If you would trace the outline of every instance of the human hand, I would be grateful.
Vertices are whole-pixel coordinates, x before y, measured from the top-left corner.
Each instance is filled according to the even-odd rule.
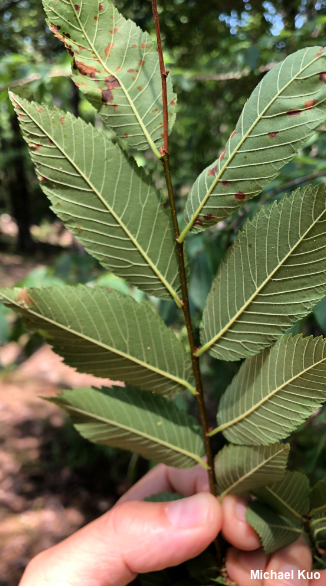
[[[227,496],[221,505],[209,492],[207,473],[200,465],[186,471],[158,465],[125,494],[111,510],[57,545],[39,554],[28,564],[19,586],[124,586],[133,581],[137,574],[155,571],[179,564],[201,553],[213,540],[220,530],[233,547],[229,549],[227,557],[227,570],[231,579],[236,581],[239,586],[280,586],[282,581],[254,580],[250,578],[250,570],[281,571],[281,565],[295,565],[298,570],[311,570],[311,556],[308,546],[300,540],[269,557],[262,552],[257,534],[246,522],[245,517],[247,502],[244,497]],[[188,498],[170,503],[156,503],[140,502],[156,492],[177,492]],[[310,586],[326,586],[326,572],[321,572],[321,580],[310,582]],[[292,586],[298,586],[299,582],[283,581]],[[308,586],[308,580],[302,580],[299,585]]]

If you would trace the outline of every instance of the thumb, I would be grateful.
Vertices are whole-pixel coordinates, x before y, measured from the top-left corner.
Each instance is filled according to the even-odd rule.
[[[133,580],[138,573],[145,573],[176,565],[201,553],[213,540],[221,529],[222,515],[220,504],[213,496],[207,493],[201,493],[191,497],[167,503],[127,502],[116,507],[56,546],[40,554],[29,563],[19,586],[106,586],[124,586]]]

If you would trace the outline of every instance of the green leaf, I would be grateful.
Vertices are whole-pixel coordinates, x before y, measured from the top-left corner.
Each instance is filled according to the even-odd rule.
[[[191,559],[186,562],[186,566],[190,577],[200,584],[207,584],[211,581],[216,581],[215,578],[219,573],[219,569],[216,558],[210,551],[206,550],[194,558]]]
[[[218,427],[212,434],[221,431],[230,442],[239,444],[264,445],[275,442],[286,437],[315,411],[326,399],[326,340],[322,338],[304,338],[300,334],[293,337],[289,335],[282,338],[271,348],[266,349],[243,363],[222,397],[217,415]]]
[[[304,532],[300,520],[294,518],[290,519],[277,514],[263,504],[258,501],[254,501],[249,506],[247,510],[246,517],[247,522],[251,525],[258,534],[261,539],[262,544],[265,554],[269,555],[281,548],[290,544],[297,540]]]
[[[181,289],[172,221],[163,207],[163,199],[146,173],[102,132],[69,114],[10,95],[16,109],[23,134],[31,150],[31,155],[40,179],[42,188],[52,203],[52,209],[85,247],[87,251],[99,260],[103,266],[128,282],[152,295],[166,299],[173,297],[180,306],[178,294]]]
[[[284,517],[301,519],[303,515],[307,514],[309,510],[309,496],[310,490],[308,477],[298,472],[293,472],[287,471],[283,479],[268,486],[259,488],[253,491],[254,495],[269,506],[276,513]]]
[[[239,446],[229,445],[224,447],[217,455],[215,459],[215,470],[217,481],[217,488],[222,499],[228,494],[239,494],[250,491],[265,485],[272,484],[276,481],[280,480],[284,478],[289,449],[289,444],[275,444],[270,446]]]
[[[294,157],[300,146],[304,144],[315,129],[326,117],[326,87],[325,83],[326,57],[322,47],[311,47],[294,52],[265,75],[246,103],[236,126],[221,156],[202,172],[194,184],[188,198],[184,216],[186,227],[181,236],[180,241],[184,239],[189,230],[200,231],[230,215],[246,201],[259,193],[265,185],[278,175],[280,169]]]
[[[139,581],[141,586],[174,586],[174,582],[170,579],[168,570],[162,570],[160,571],[147,573],[145,574],[139,574]]]
[[[51,400],[63,408],[72,416],[75,427],[82,436],[95,443],[130,450],[139,454],[148,459],[178,468],[190,468],[195,466],[198,462],[207,467],[201,458],[205,452],[202,431],[195,419],[184,411],[178,409],[173,402],[144,391],[129,387],[123,388],[119,387],[96,389],[83,387],[79,389],[69,390]]]
[[[285,196],[279,204],[275,202],[266,208],[261,208],[251,222],[247,221],[228,253],[215,278],[204,310],[201,337],[202,346],[196,353],[197,357],[208,349],[215,358],[226,360],[235,360],[258,353],[262,348],[269,346],[297,320],[310,313],[313,307],[323,296],[326,286],[326,273],[325,269],[326,253],[325,223],[326,217],[326,189],[323,184],[313,188],[309,186],[292,193],[290,197]]]
[[[64,43],[73,59],[73,80],[100,114],[105,124],[111,128],[133,148],[146,149],[149,145],[157,156],[161,157],[157,147],[163,144],[162,134],[163,130],[162,93],[158,54],[156,46],[147,33],[142,31],[133,21],[125,19],[109,0],[88,0],[83,3],[75,4],[60,0],[55,3],[49,0],[42,0],[48,19],[48,25],[57,38]],[[173,93],[171,80],[168,76],[167,85],[169,112],[169,130],[171,131],[175,118],[176,97]]]
[[[310,529],[317,547],[318,548],[326,549],[326,479],[324,478],[313,487],[310,496],[310,501],[312,509],[310,513],[311,518],[310,525]]]
[[[184,497],[177,493],[163,492],[165,493],[160,493],[154,494],[148,497],[144,498],[144,501],[151,502],[169,502],[182,499]],[[179,408],[178,411],[180,411]]]
[[[26,326],[37,331],[50,343],[56,353],[63,357],[66,363],[74,367],[80,372],[86,372],[95,376],[117,380],[121,380],[143,389],[169,396],[182,392],[187,388],[195,392],[189,381],[192,377],[190,360],[182,344],[148,303],[139,304],[130,296],[126,296],[116,291],[107,291],[102,287],[91,288],[87,286],[63,287],[52,286],[40,289],[0,289],[0,302],[27,319]]]

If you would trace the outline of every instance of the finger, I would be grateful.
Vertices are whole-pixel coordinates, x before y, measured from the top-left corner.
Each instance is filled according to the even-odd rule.
[[[166,567],[177,565],[201,553],[213,540],[221,528],[222,514],[220,503],[211,495],[201,493],[186,499],[165,503],[127,502],[113,509],[58,545],[37,556],[28,566],[20,586],[52,586],[59,584],[73,586],[124,586],[133,580],[137,574],[160,570]]]
[[[262,586],[263,581],[260,577],[260,572],[264,572],[269,559],[267,555],[264,553],[262,547],[254,551],[246,552],[234,548],[230,548],[227,552],[226,559],[226,567],[229,577],[240,586]],[[254,574],[250,574],[253,570]],[[258,572],[258,578],[257,575],[257,570]]]
[[[309,586],[326,586],[326,570],[321,570],[323,571],[319,571],[320,576],[320,579],[318,576],[315,578],[310,579],[309,584]],[[314,575],[316,575],[316,572],[318,573],[318,571],[316,571],[314,571]]]
[[[130,501],[142,500],[147,497],[160,492],[177,492],[183,496],[190,496],[199,492],[209,492],[208,476],[207,472],[200,464],[188,470],[181,470],[159,464],[150,471],[127,492],[118,501],[118,505],[125,502]]]
[[[250,496],[237,496],[229,495],[224,498],[222,503],[223,517],[222,534],[227,541],[237,548],[244,550],[251,550],[259,548],[261,544],[259,536],[247,522],[245,517],[247,508],[250,501]]]
[[[277,576],[278,585],[285,584],[292,586],[308,586],[309,581],[306,575],[307,571],[311,572],[312,558],[312,554],[304,538],[301,536],[297,541],[273,554],[265,570],[267,577],[264,579],[263,586],[275,586],[275,576]]]

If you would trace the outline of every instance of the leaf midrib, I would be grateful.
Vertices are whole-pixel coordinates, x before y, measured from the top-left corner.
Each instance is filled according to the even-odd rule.
[[[182,243],[189,231],[193,226],[194,222],[205,205],[207,201],[219,180],[231,162],[238,151],[249,135],[261,119],[265,113],[286,88],[303,72],[316,61],[320,58],[326,55],[322,54],[316,57],[297,73],[290,80],[274,97],[267,105],[248,130],[229,157],[220,171],[214,180],[211,186],[189,222],[180,235],[177,242]]]
[[[285,257],[283,257],[282,261],[278,263],[274,269],[266,278],[262,283],[255,291],[248,300],[239,310],[220,332],[209,341],[198,349],[194,355],[198,357],[207,350],[221,338],[229,329],[233,324],[242,314],[260,292],[264,286],[268,283],[273,276],[291,255],[295,249],[299,246],[306,236],[315,225],[326,212],[325,207],[322,212],[309,227],[300,238],[296,243],[289,251]]]
[[[245,419],[254,412],[262,405],[272,397],[279,392],[285,387],[290,384],[298,378],[309,371],[310,369],[314,368],[325,361],[326,358],[324,358],[305,369],[301,371],[296,375],[286,381],[281,385],[271,392],[265,397],[258,402],[244,413],[230,421],[220,426],[212,431],[209,435],[213,435],[225,429],[230,427],[239,422]]]
[[[39,124],[28,110],[19,102],[20,106],[24,111],[37,126],[56,146],[65,157],[78,172],[80,175],[93,191],[121,227],[143,257],[144,259],[166,288],[179,307],[183,306],[182,305],[181,301],[176,293],[166,280],[164,276],[160,273],[158,269],[152,262],[146,253],[137,242],[123,222],[120,219],[92,183],[84,174],[77,164],[71,159],[64,149],[60,147],[60,146],[54,138],[52,134],[50,134]],[[17,95],[14,99],[18,102]]]
[[[230,486],[220,495],[221,501],[223,500],[224,496],[226,496],[230,490],[231,490],[244,480],[249,477],[267,463],[280,454],[285,451],[285,448],[281,448],[278,452],[274,453],[268,458],[266,459],[254,468],[253,468]]]
[[[202,465],[206,469],[208,469],[208,465],[198,456],[188,451],[171,444],[165,441],[149,435],[144,432],[130,428],[129,426],[121,424],[115,421],[112,421],[104,417],[87,412],[81,409],[79,409],[73,406],[64,404],[63,407],[64,409],[71,410],[75,412],[95,419],[108,425],[112,425],[114,427],[120,428],[136,435],[143,437],[161,445],[165,446],[173,451],[176,451],[196,461]]]
[[[147,130],[145,126],[134,105],[133,101],[130,96],[121,79],[115,72],[111,71],[103,61],[96,48],[90,40],[82,23],[81,24],[80,16],[77,14],[73,5],[71,5],[73,9],[75,15],[83,33],[89,44],[92,49],[96,55],[104,69],[110,74],[119,80],[120,86],[124,92],[139,124],[150,147],[153,151],[157,158],[161,159],[162,156],[156,147]],[[61,19],[65,20],[60,14],[53,9],[52,11]]]
[[[27,311],[31,314],[58,327],[83,339],[103,348],[108,351],[118,355],[131,361],[146,369],[154,372],[161,376],[174,381],[188,389],[192,394],[196,395],[196,390],[187,381],[162,370],[142,361],[108,345],[94,339],[84,334],[57,322],[43,315],[21,306],[14,300],[7,296],[1,291],[1,296],[11,303],[12,303],[21,310]]]
[[[295,516],[299,519],[302,520],[302,516],[296,511],[285,501],[275,492],[269,487],[267,486],[263,487],[269,492],[281,503]]]

